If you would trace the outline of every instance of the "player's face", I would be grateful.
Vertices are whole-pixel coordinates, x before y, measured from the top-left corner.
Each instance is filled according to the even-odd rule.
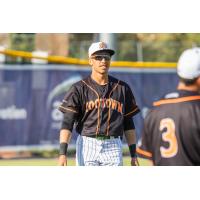
[[[90,65],[92,65],[93,71],[93,72],[103,74],[107,74],[110,66],[110,62],[111,58],[110,54],[106,52],[99,52],[91,56],[90,60],[89,61]]]

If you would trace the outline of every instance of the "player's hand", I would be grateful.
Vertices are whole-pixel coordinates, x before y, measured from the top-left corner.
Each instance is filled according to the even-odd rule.
[[[61,166],[67,166],[67,159],[66,155],[60,155],[58,161],[58,165]]]
[[[137,166],[138,164],[137,158],[136,157],[132,157],[134,158],[131,158],[131,166]]]

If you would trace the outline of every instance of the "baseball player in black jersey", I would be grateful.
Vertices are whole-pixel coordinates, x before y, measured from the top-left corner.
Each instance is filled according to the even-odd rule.
[[[192,48],[194,49],[189,49],[183,52],[178,61],[177,72],[180,79],[177,90],[172,93],[167,94],[164,98],[154,103],[154,109],[150,111],[150,112],[145,119],[143,133],[141,143],[137,149],[137,153],[142,157],[152,160],[154,165],[162,165],[166,166],[170,165],[174,166],[177,165],[181,166],[192,165],[200,165],[200,48]]]
[[[76,165],[83,166],[98,166],[111,165],[113,166],[122,165],[122,144],[121,139],[124,133],[130,150],[131,158],[131,165],[135,165],[136,160],[135,156],[136,148],[136,139],[134,123],[133,124],[132,117],[140,111],[136,104],[135,99],[130,88],[126,83],[108,75],[108,71],[110,64],[111,56],[115,53],[114,50],[108,48],[107,44],[103,42],[98,42],[91,45],[88,52],[89,56],[89,63],[92,67],[92,72],[90,76],[72,85],[72,86],[65,96],[63,101],[59,108],[64,114],[64,118],[60,134],[60,148],[59,165],[67,165],[67,148],[70,141],[72,129],[75,123],[76,130],[79,135],[76,144]]]

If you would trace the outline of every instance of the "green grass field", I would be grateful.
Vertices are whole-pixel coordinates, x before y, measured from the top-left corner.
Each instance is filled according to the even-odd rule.
[[[57,158],[50,158],[46,159],[40,158],[42,159],[4,159],[0,160],[0,166],[57,166]],[[148,166],[149,164],[147,163],[149,162],[144,159],[138,159],[140,164],[140,165],[144,166]],[[124,157],[124,166],[130,166],[130,157]],[[69,158],[68,161],[68,166],[75,166],[75,159],[73,158]]]

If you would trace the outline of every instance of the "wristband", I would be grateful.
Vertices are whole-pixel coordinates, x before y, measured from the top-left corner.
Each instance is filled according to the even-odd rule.
[[[131,144],[130,146],[129,144],[129,149],[131,157],[132,158],[136,157],[136,144]]]
[[[67,151],[68,145],[67,143],[60,143],[60,146],[59,155],[67,155]]]

